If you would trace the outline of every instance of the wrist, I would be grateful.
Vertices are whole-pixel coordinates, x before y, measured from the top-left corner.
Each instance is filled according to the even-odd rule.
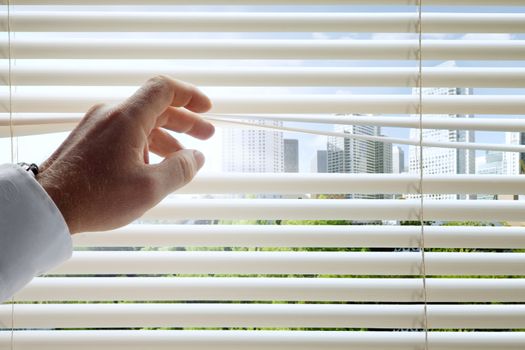
[[[72,234],[76,233],[69,210],[70,206],[68,204],[68,196],[66,192],[60,186],[59,181],[53,181],[44,173],[40,173],[35,176],[35,178],[37,181],[57,207],[69,229],[70,233]]]

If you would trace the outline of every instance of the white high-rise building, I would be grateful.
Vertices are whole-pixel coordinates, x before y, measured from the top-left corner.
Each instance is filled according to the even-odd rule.
[[[503,152],[503,166],[505,170],[505,175],[516,175],[520,174],[520,153],[514,152]],[[505,143],[510,145],[514,145],[525,144],[525,134],[517,132],[505,132]]]
[[[327,169],[329,173],[392,173],[392,144],[386,143],[333,136],[329,136],[327,147]],[[350,125],[336,125],[333,129],[337,132],[359,135],[380,136],[381,132],[380,127],[374,126]]]
[[[331,136],[329,136],[327,146],[327,171],[330,173],[392,173],[392,144],[388,143]],[[345,133],[357,135],[382,136],[380,127],[374,126],[348,125],[335,125],[335,131]],[[351,198],[383,198],[383,195],[368,195],[354,194]]]
[[[485,175],[507,175],[507,170],[504,164],[505,157],[503,152],[493,151],[486,151],[484,156],[476,158],[476,174]]]
[[[506,175],[506,169],[504,165],[504,153],[496,151],[486,151],[483,157],[476,157],[476,174],[485,175]],[[487,199],[492,200],[497,199],[497,194],[477,194],[477,200]]]
[[[431,148],[425,147],[424,149],[422,166],[424,174],[475,174],[475,151],[462,149],[448,148]],[[439,130],[423,129],[422,136],[424,141],[455,142],[475,142],[475,135],[473,131],[459,130]],[[423,88],[423,95],[467,95],[471,94],[471,90],[462,88]],[[415,146],[409,146],[409,173],[420,174],[420,156],[419,147]],[[427,194],[424,198],[439,199],[450,199],[465,198],[465,196],[458,196],[454,194]],[[434,115],[431,117],[456,118],[469,118],[469,115],[450,115]],[[410,129],[410,138],[415,139],[419,139],[420,135],[419,129]],[[413,94],[419,94],[419,89],[413,89]],[[410,195],[411,198],[418,195]]]
[[[394,146],[392,150],[392,173],[396,173],[397,174],[405,172],[405,159],[404,161],[405,154],[402,148],[398,146]]]
[[[228,128],[223,130],[223,162],[222,167],[224,172],[247,172],[252,173],[256,172],[267,173],[276,173],[284,171],[284,146],[282,133],[277,131],[270,131],[255,129],[240,129]],[[260,121],[259,124],[264,124],[278,126],[282,126],[282,122],[276,121]]]

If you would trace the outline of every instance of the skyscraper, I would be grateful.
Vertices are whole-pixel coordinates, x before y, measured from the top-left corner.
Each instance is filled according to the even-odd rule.
[[[523,167],[525,164],[525,159],[523,159],[525,156],[523,153],[511,152],[503,152],[503,166],[505,169],[505,175],[515,175],[522,174],[524,171]],[[525,145],[525,133],[515,132],[505,132],[505,143],[511,145]]]
[[[312,172],[319,173],[327,173],[327,151],[325,150],[317,150],[313,159],[312,160],[311,164]]]
[[[392,150],[392,173],[397,173],[395,174],[403,173],[405,170],[404,152],[402,148],[398,146],[394,146]]]
[[[506,175],[506,168],[504,165],[504,161],[505,157],[503,152],[493,151],[486,151],[485,154],[476,165],[476,174],[489,175],[502,174]]]
[[[255,129],[242,129],[228,128],[223,130],[223,171],[228,172],[254,172],[271,173],[284,171],[283,137],[281,132]],[[263,124],[281,126],[283,122],[275,121],[260,121],[259,124]]]
[[[360,140],[333,136],[329,136],[327,146],[327,169],[329,173],[370,173],[391,172],[391,163],[392,159],[391,148],[391,144],[365,140]],[[334,129],[339,132],[357,135],[380,136],[381,128],[376,126],[348,125],[336,125]]]
[[[327,146],[327,169],[329,173],[392,173],[392,145],[388,143],[331,136],[329,136]],[[381,131],[380,127],[374,126],[348,125],[336,125],[334,131],[357,135],[381,136]],[[351,198],[383,198],[383,195],[369,195],[353,194]]]
[[[475,151],[462,149],[450,148],[428,148],[424,148],[422,168],[424,174],[475,174]],[[428,141],[453,142],[475,142],[475,136],[473,131],[459,130],[440,130],[424,129],[422,133],[423,140]],[[467,95],[471,94],[471,89],[455,88],[424,88],[422,92],[425,95]],[[415,146],[409,146],[409,173],[414,173],[419,174],[420,170],[420,160],[419,147]],[[464,198],[464,196],[458,196],[451,194],[428,194],[424,198],[441,199],[449,199]],[[469,115],[435,115],[432,117],[455,118],[469,118]],[[413,139],[419,139],[420,135],[419,129],[410,129],[410,137]],[[415,88],[412,94],[419,94],[419,89]]]
[[[299,154],[298,139],[284,139],[284,172],[299,172]]]
[[[493,151],[486,151],[484,157],[477,157],[476,162],[476,174],[485,175],[514,175],[518,173],[509,173],[509,171],[518,171],[518,153],[512,153]],[[477,199],[498,199],[499,197],[497,194],[492,193],[488,194],[477,194]],[[507,167],[507,162],[512,161],[511,159],[515,159],[515,166],[509,166],[512,164],[510,162]],[[512,157],[513,154],[516,157]]]

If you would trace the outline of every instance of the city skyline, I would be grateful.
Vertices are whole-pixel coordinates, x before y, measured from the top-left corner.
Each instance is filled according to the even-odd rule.
[[[409,146],[408,172],[414,174],[419,174],[422,169],[424,175],[449,174],[475,174],[475,151],[466,149],[442,148],[424,148],[423,160],[420,159],[420,147],[416,146]],[[466,130],[423,129],[421,135],[422,139],[426,141],[453,142],[462,142],[475,143],[475,132]],[[422,88],[422,94],[427,95],[469,95],[472,93],[471,89],[465,88],[442,88]],[[427,194],[424,198],[433,199],[446,199],[467,198],[463,195],[446,194]],[[472,118],[472,115],[456,115],[443,114],[432,116],[442,118]],[[420,129],[410,129],[410,138],[415,139],[420,139]],[[414,95],[419,94],[419,89],[414,87],[413,92]],[[412,195],[408,198],[417,198],[419,195]]]
[[[333,136],[329,136],[327,142],[327,172],[330,173],[392,173],[392,144],[388,143]],[[364,136],[382,136],[380,127],[376,126],[346,125],[337,125],[333,127],[335,132]],[[351,194],[348,198],[374,199],[385,198],[385,195]]]

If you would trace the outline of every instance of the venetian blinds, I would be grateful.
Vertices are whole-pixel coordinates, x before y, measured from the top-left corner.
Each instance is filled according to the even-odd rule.
[[[252,159],[231,156],[222,173],[207,172],[148,212],[140,221],[112,232],[76,234],[73,258],[45,276],[36,278],[9,303],[0,305],[0,349],[174,349],[347,349],[523,349],[525,345],[525,201],[518,200],[525,192],[525,182],[519,174],[525,129],[525,0],[152,0],[17,0],[3,3],[0,76],[5,85],[1,91],[0,137],[12,140],[13,152],[23,155],[22,144],[36,136],[69,131],[93,103],[120,101],[151,75],[164,74],[202,86],[215,103],[207,117],[222,129],[223,157],[251,152]],[[315,156],[316,172],[306,172],[304,152]],[[282,173],[292,159],[298,158],[300,173]],[[284,148],[283,133],[299,145],[297,153]],[[274,172],[262,173],[256,162],[264,162]],[[243,169],[245,173],[225,171]]]

